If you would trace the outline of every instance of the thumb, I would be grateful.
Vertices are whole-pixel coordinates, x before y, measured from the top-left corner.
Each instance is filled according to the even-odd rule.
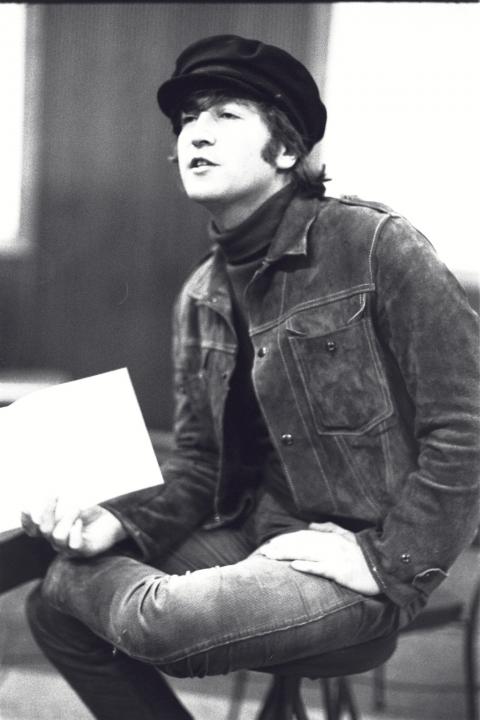
[[[329,522],[323,523],[319,523],[313,522],[308,525],[310,530],[314,530],[319,532],[330,533],[334,534],[339,535],[351,541],[355,541],[355,535],[350,531],[335,523]]]
[[[69,536],[68,545],[70,549],[75,550],[80,550],[82,546],[83,540],[83,525],[82,518],[78,517],[73,524]]]

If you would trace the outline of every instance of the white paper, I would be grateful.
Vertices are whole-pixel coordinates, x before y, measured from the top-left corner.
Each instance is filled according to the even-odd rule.
[[[0,532],[19,527],[21,512],[26,511],[36,514],[49,498],[57,497],[64,506],[84,508],[122,494],[162,483],[163,479],[127,369],[123,368],[87,378],[64,383],[30,393],[8,406],[0,409],[0,435],[1,441],[0,464],[2,495],[0,507]]]

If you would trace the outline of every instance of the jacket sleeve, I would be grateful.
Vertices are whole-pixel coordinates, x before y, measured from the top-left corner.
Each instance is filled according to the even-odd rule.
[[[416,468],[405,478],[401,492],[379,528],[360,532],[359,541],[372,571],[385,594],[402,607],[424,598],[442,581],[461,550],[471,542],[478,528],[480,518],[479,407],[480,380],[478,319],[458,282],[438,258],[428,241],[402,218],[390,216],[384,225],[372,257],[372,269],[376,286],[376,326],[382,343],[398,368],[398,381],[403,383],[412,402],[414,435],[418,454]]]
[[[162,468],[165,484],[125,495],[101,504],[120,520],[129,535],[141,549],[146,560],[150,560],[165,553],[213,514],[214,498],[218,469],[218,449],[213,430],[213,424],[201,374],[196,366],[194,345],[188,330],[188,302],[181,295],[174,308],[173,349],[174,381],[174,451]]]

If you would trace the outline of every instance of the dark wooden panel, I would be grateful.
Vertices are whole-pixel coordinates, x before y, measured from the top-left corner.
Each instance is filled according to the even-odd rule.
[[[36,170],[39,180],[36,231],[38,281],[35,301],[33,365],[56,367],[78,377],[124,365],[129,367],[149,425],[167,428],[171,420],[170,375],[170,315],[173,299],[187,271],[207,247],[204,235],[205,215],[200,208],[192,207],[180,191],[175,169],[166,160],[173,142],[167,122],[157,110],[155,95],[158,84],[170,74],[176,55],[187,43],[209,34],[234,32],[275,42],[307,61],[312,40],[309,4],[77,4],[30,6],[29,13],[37,20],[36,61],[42,64],[41,114],[39,164]]]

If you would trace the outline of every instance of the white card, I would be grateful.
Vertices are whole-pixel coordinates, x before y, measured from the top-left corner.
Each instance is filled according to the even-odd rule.
[[[0,465],[1,500],[0,509],[0,532],[19,527],[21,512],[25,511],[36,514],[49,498],[57,497],[64,506],[85,508],[119,495],[162,483],[163,479],[127,369],[123,368],[102,374],[49,387],[29,393],[8,406],[0,409],[0,436],[1,440]]]

